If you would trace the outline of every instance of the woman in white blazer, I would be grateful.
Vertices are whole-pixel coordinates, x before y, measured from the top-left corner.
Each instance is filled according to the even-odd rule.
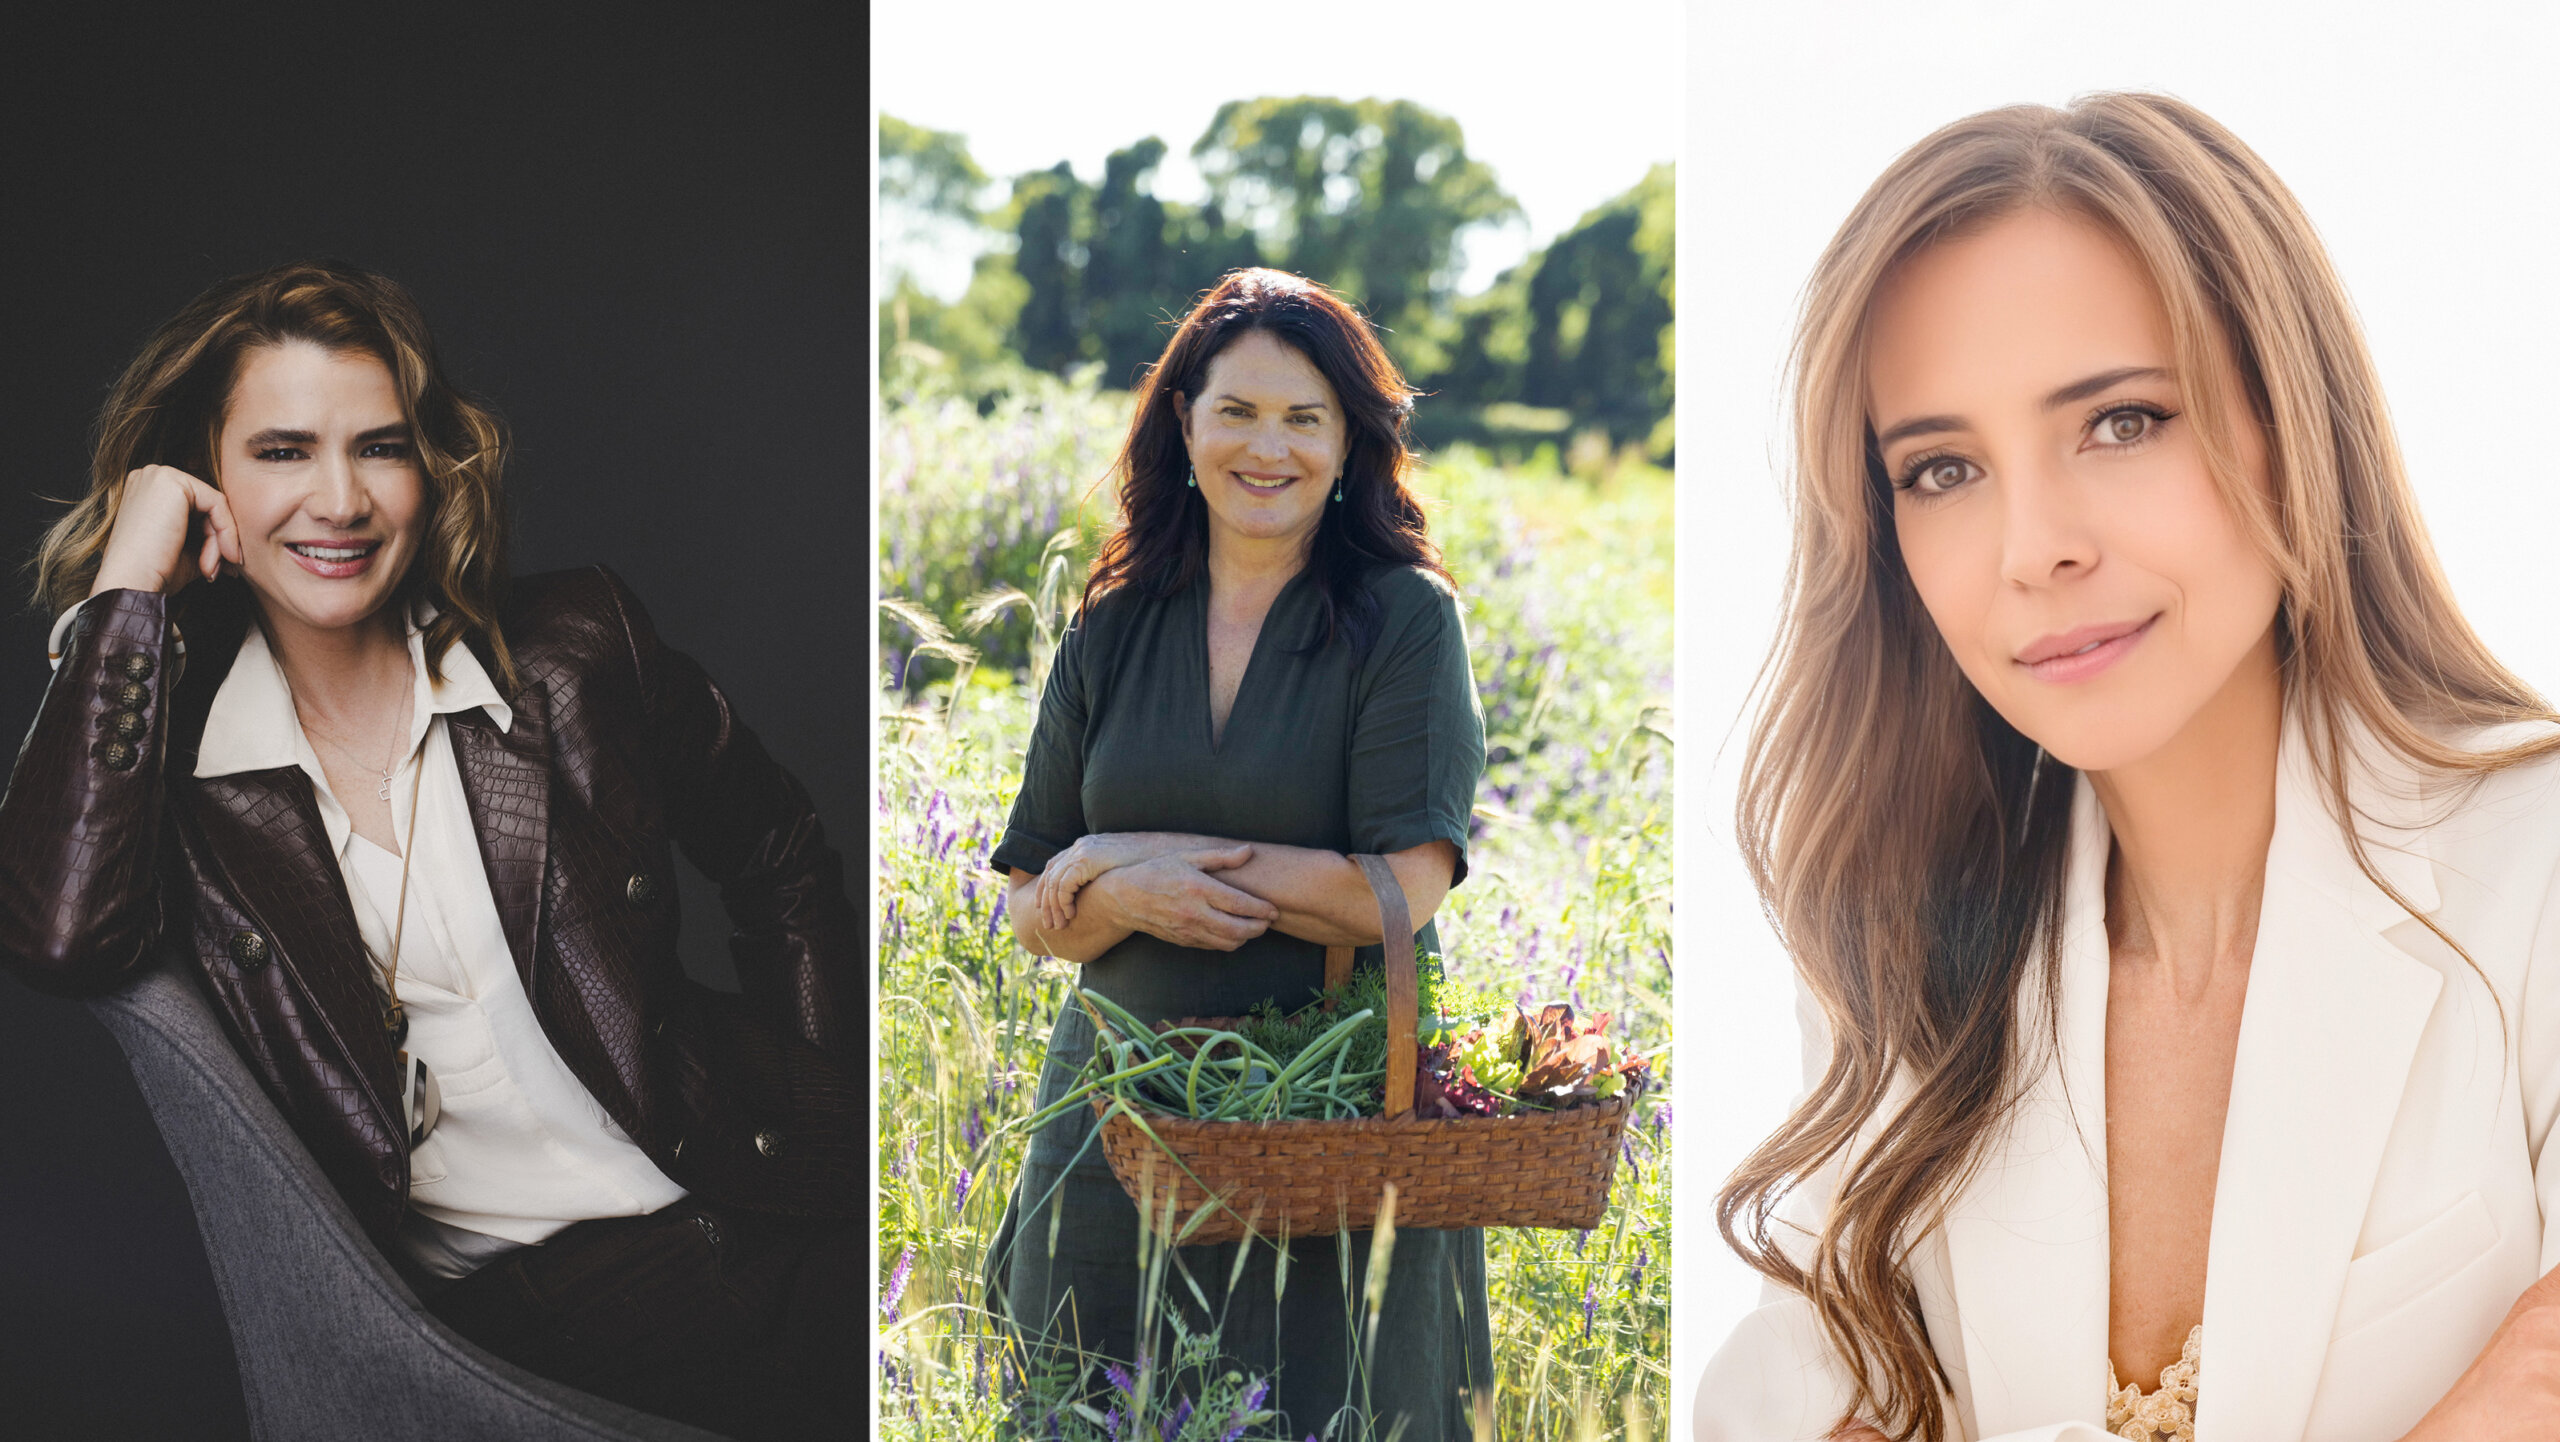
[[[2237,138],[2189,106],[2153,95],[2098,95],[2063,111],[2020,106],[1952,124],[1895,161],[1841,228],[1809,288],[1796,359],[1797,520],[1787,613],[1745,770],[1738,836],[1803,982],[1808,1093],[1719,1196],[1722,1233],[1769,1280],[1765,1299],[1714,1355],[1695,1403],[1700,1440],[2440,1442],[2560,1437],[2560,1282],[2542,1218],[2560,1183],[2541,1150],[2560,1105],[2560,717],[2486,651],[2460,615],[2424,537],[2353,314],[2291,194]]]

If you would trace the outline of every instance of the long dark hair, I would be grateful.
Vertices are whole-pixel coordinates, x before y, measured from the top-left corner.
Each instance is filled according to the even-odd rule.
[[[1130,432],[1116,463],[1122,524],[1102,545],[1088,575],[1081,605],[1086,608],[1123,585],[1156,596],[1178,594],[1204,575],[1208,550],[1207,503],[1185,482],[1190,468],[1176,398],[1198,396],[1213,358],[1249,331],[1267,332],[1304,356],[1330,383],[1346,417],[1348,433],[1340,503],[1325,503],[1306,564],[1320,580],[1324,647],[1346,638],[1357,651],[1375,639],[1378,606],[1362,579],[1378,563],[1413,565],[1455,590],[1428,533],[1422,506],[1403,481],[1414,460],[1407,434],[1414,392],[1354,307],[1319,283],[1270,268],[1231,271],[1197,301],[1140,384]]]

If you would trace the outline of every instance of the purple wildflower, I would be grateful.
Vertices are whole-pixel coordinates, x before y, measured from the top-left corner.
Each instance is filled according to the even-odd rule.
[[[982,1145],[987,1135],[980,1104],[973,1103],[970,1112],[963,1125],[962,1136],[965,1145],[973,1151]]]
[[[964,1167],[959,1169],[953,1190],[953,1207],[955,1212],[964,1207],[972,1186],[973,1178],[971,1171]]]
[[[1270,1383],[1268,1377],[1257,1381],[1238,1407],[1230,1416],[1230,1424],[1220,1435],[1219,1442],[1238,1442],[1249,1423],[1250,1414],[1260,1409],[1270,1392]]]
[[[892,1321],[897,1321],[899,1304],[910,1279],[915,1253],[914,1244],[909,1244],[904,1250],[892,1274],[881,1308],[883,1318]]]
[[[962,889],[962,901],[965,906],[973,907],[977,898],[977,881],[973,875],[964,878]]]
[[[1575,1239],[1574,1248],[1576,1256],[1583,1255],[1592,1234],[1588,1229],[1577,1232]]]
[[[1587,1283],[1583,1307],[1584,1321],[1583,1336],[1587,1338],[1591,1333],[1595,1321],[1598,1302],[1596,1284]]]
[[[1652,1118],[1652,1126],[1658,1138],[1669,1131],[1672,1125],[1673,1111],[1671,1103],[1666,1101],[1658,1105]]]
[[[1123,1419],[1121,1411],[1116,1404],[1105,1414],[1104,1423],[1106,1437],[1112,1442],[1119,1442],[1121,1425]]]
[[[1007,909],[1008,898],[1006,894],[999,892],[988,920],[988,940],[991,946],[997,941]]]
[[[1193,1401],[1186,1396],[1179,1401],[1175,1411],[1166,1417],[1160,1425],[1160,1436],[1163,1442],[1173,1442],[1190,1419],[1194,1409]]]
[[[1116,1390],[1127,1396],[1134,1398],[1136,1394],[1136,1383],[1131,1373],[1117,1364],[1106,1364],[1105,1372],[1106,1376]]]
[[[891,1178],[901,1180],[906,1176],[916,1151],[919,1139],[912,1137],[897,1159],[891,1163],[889,1170]]]
[[[1637,1256],[1631,1267],[1627,1284],[1630,1292],[1639,1291],[1649,1257],[1649,1248],[1641,1243]]]

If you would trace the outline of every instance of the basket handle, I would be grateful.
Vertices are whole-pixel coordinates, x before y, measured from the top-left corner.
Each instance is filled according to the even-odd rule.
[[[1377,855],[1357,854],[1349,858],[1361,868],[1379,904],[1388,1004],[1388,1041],[1383,1114],[1391,1118],[1411,1113],[1414,1103],[1416,1049],[1418,1045],[1418,975],[1412,923],[1406,897],[1387,863]],[[1351,978],[1354,947],[1335,946],[1326,948],[1325,985],[1329,991],[1345,986]]]

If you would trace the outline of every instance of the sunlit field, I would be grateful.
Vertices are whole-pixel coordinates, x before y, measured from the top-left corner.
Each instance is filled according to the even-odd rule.
[[[1127,398],[1035,376],[993,401],[894,394],[883,404],[879,530],[882,562],[875,833],[879,935],[881,1435],[912,1439],[1037,1438],[1226,1442],[1271,1436],[1254,1377],[1230,1376],[1189,1392],[1171,1384],[1178,1367],[1116,1378],[1102,1402],[1055,1376],[1028,1375],[980,1307],[979,1271],[1027,1137],[1011,1124],[1028,1114],[1049,1026],[1070,990],[1072,967],[1026,956],[1014,942],[987,857],[1009,806],[1037,705],[1033,686],[1107,513],[1100,478],[1125,427]],[[1615,1014],[1612,1027],[1653,1060],[1656,1083],[1633,1116],[1603,1223],[1591,1232],[1501,1229],[1487,1233],[1498,1387],[1493,1423],[1502,1438],[1658,1438],[1667,1435],[1670,1195],[1667,1161],[1677,1081],[1670,1012],[1671,473],[1588,443],[1505,466],[1465,449],[1434,455],[1418,480],[1448,565],[1462,587],[1490,753],[1467,879],[1438,913],[1449,980]],[[1179,1273],[1162,1254],[1130,1261],[1175,1288]]]

